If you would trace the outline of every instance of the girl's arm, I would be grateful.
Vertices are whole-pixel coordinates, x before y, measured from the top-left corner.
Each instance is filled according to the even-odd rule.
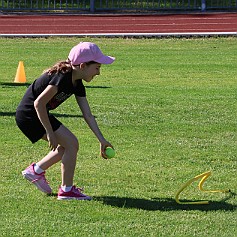
[[[102,157],[106,158],[105,153],[106,146],[107,147],[113,147],[104,137],[101,132],[96,121],[94,116],[92,115],[90,107],[86,98],[87,97],[80,97],[76,96],[76,99],[79,106],[82,112],[84,118],[90,128],[96,136],[99,141],[101,145],[101,153]]]
[[[46,106],[47,104],[50,100],[57,92],[57,87],[52,85],[48,85],[46,88],[38,97],[34,102],[34,106],[37,113],[39,119],[46,131],[46,135],[49,142],[49,146],[51,150],[55,150],[57,148],[58,144],[51,125],[48,116]]]

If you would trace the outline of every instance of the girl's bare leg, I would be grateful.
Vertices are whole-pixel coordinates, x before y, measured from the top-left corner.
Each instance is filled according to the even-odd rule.
[[[65,150],[62,146],[59,145],[55,151],[50,151],[43,159],[36,163],[40,166],[38,167],[43,168],[41,169],[46,170],[54,164],[60,161],[61,161],[63,155]],[[43,140],[48,140],[46,139],[45,139]]]
[[[76,163],[77,154],[79,149],[79,144],[77,139],[73,133],[64,126],[62,125],[55,131],[55,135],[57,139],[59,145],[55,151],[52,151],[47,154],[41,161],[37,162],[37,163],[40,167],[41,168],[45,170],[47,169],[54,164],[61,160],[61,164],[62,186],[72,186],[73,184],[73,180]],[[42,139],[47,140],[45,136],[44,138]]]

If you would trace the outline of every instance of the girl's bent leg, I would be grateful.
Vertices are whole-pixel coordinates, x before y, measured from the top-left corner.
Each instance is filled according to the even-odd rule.
[[[64,148],[64,152],[62,158],[61,168],[62,180],[62,186],[72,186],[73,184],[73,180],[76,163],[77,155],[79,149],[79,145],[78,140],[72,132],[65,127],[66,126],[61,125],[59,129],[55,131],[55,135],[59,144]]]
[[[59,145],[55,151],[50,151],[41,161],[37,162],[38,166],[44,170],[46,170],[54,164],[60,161],[61,161],[62,158],[65,150],[64,147],[63,147]]]

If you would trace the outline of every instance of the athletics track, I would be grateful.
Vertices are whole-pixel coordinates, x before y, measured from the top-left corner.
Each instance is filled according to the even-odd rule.
[[[0,15],[0,37],[26,36],[24,37],[51,36],[118,36],[168,36],[205,35],[209,36],[214,35],[230,35],[237,36],[237,13],[198,13],[194,14],[170,14],[148,15],[111,15],[43,15]]]

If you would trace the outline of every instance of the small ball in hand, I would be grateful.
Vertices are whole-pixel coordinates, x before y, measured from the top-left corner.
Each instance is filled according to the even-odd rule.
[[[114,157],[115,155],[115,150],[111,147],[107,147],[105,150],[105,154],[108,159],[110,159]]]

